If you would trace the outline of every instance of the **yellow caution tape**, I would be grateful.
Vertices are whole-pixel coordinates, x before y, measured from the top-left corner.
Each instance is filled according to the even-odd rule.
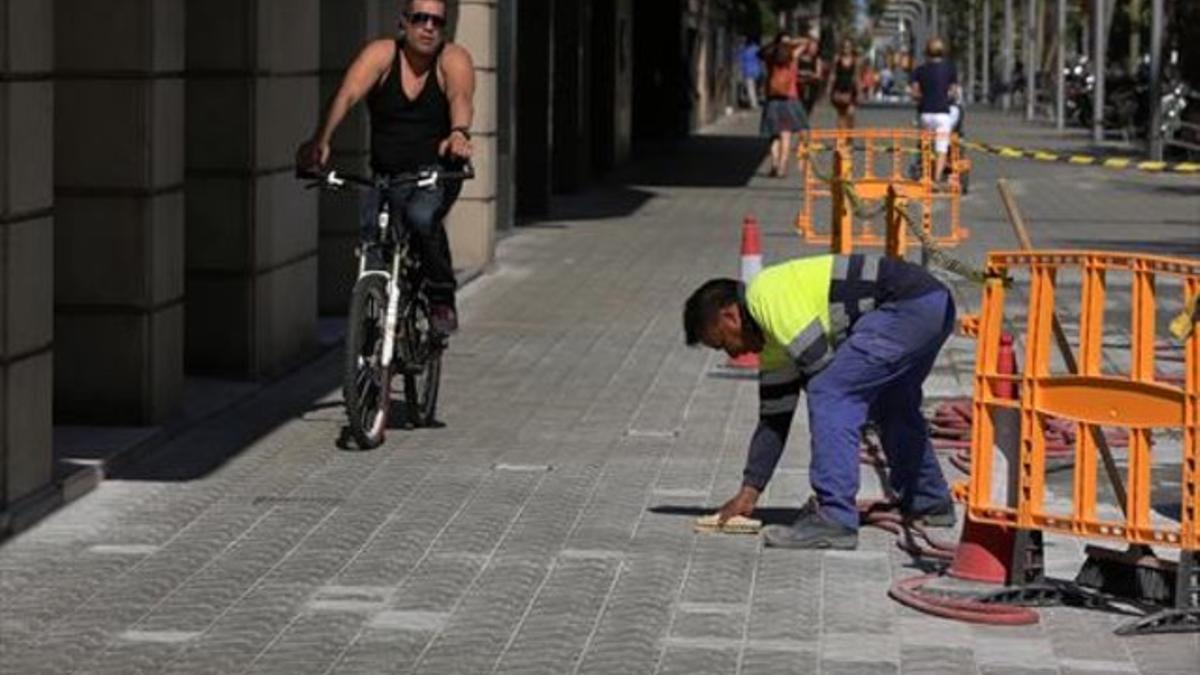
[[[1185,305],[1185,308],[1173,319],[1169,325],[1169,329],[1172,335],[1178,340],[1182,341],[1187,339],[1192,333],[1197,322],[1200,321],[1200,293],[1196,293]]]
[[[1051,162],[1062,162],[1077,165],[1096,165],[1116,169],[1135,169],[1143,171],[1161,173],[1169,172],[1191,174],[1200,173],[1200,163],[1190,162],[1141,161],[1130,157],[1102,157],[1078,154],[1064,154],[1039,150],[1028,150],[1006,146],[1000,146],[976,142],[963,142],[967,147],[1006,158],[1023,158]]]

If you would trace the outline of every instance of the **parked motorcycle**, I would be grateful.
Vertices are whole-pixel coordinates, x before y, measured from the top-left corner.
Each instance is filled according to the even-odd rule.
[[[1200,93],[1181,80],[1170,84],[1162,98],[1162,120],[1161,131],[1166,148],[1179,150],[1189,158],[1200,157]]]

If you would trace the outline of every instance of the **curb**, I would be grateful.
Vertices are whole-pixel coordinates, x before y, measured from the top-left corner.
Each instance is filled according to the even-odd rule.
[[[1157,173],[1200,174],[1200,162],[1171,162],[1142,160],[1132,157],[1107,157],[1081,154],[1052,152],[1017,148],[1009,146],[1000,146],[986,143],[966,141],[967,147],[1001,157],[1028,159],[1047,162],[1053,162],[1087,166],[1096,166],[1113,169],[1130,169]]]

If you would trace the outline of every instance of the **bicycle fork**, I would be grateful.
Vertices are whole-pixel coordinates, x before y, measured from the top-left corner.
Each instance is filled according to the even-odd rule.
[[[397,281],[399,277],[401,255],[398,249],[393,252],[390,271],[367,270],[368,255],[366,250],[362,249],[360,254],[359,267],[359,279],[374,275],[384,276],[387,295],[387,304],[384,320],[384,331],[382,351],[380,355],[381,363],[384,368],[390,368],[394,356],[396,327],[398,320],[399,287]],[[380,211],[378,218],[380,241],[385,241],[388,233],[389,213],[386,206]]]

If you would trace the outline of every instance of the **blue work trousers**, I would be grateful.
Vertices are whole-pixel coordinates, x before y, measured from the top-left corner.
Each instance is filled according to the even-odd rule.
[[[810,481],[823,515],[851,528],[858,528],[856,498],[860,483],[859,448],[862,429],[869,418],[878,424],[890,471],[889,482],[904,512],[919,513],[949,501],[949,491],[929,439],[927,422],[921,412],[922,385],[933,366],[940,349],[954,328],[955,306],[947,290],[938,290],[912,299],[884,303],[857,320],[846,340],[839,345],[830,364],[809,381],[807,392],[812,451]]]

